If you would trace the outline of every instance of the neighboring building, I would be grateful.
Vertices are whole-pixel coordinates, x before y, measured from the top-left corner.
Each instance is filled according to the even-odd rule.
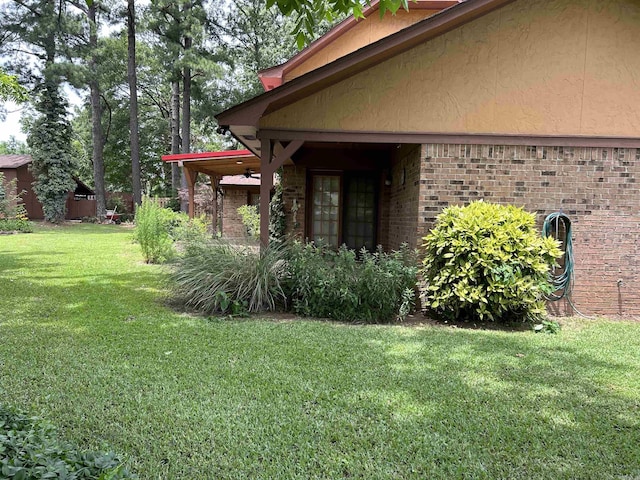
[[[450,204],[465,204],[476,199],[519,205],[537,213],[540,222],[549,213],[562,210],[573,220],[575,271],[574,304],[584,313],[629,316],[640,316],[640,195],[637,184],[640,161],[640,3],[635,0],[468,0],[461,2],[419,1],[420,11],[429,15],[406,27],[394,17],[374,15],[365,20],[338,27],[285,64],[261,73],[268,92],[217,115],[218,123],[260,158],[262,226],[268,222],[268,195],[275,170],[284,164],[283,186],[289,228],[298,236],[356,247],[378,245],[395,250],[403,241],[418,247],[440,211]],[[387,36],[369,35],[384,30]]]
[[[19,154],[2,154],[0,157],[0,172],[4,172],[7,182],[17,178],[17,192],[24,192],[22,196],[23,203],[30,219],[35,220],[40,220],[44,219],[43,209],[32,188],[32,184],[34,179],[29,167],[32,160],[31,155]],[[75,190],[69,192],[66,203],[66,219],[80,219],[84,217],[94,217],[96,213],[95,193],[91,189],[78,179],[74,178],[76,185]]]

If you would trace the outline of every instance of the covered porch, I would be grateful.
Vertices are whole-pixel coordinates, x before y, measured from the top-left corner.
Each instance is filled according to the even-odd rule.
[[[419,181],[420,145],[405,145],[397,143],[377,143],[358,141],[332,141],[328,138],[312,138],[308,141],[298,138],[290,140],[269,138],[260,140],[257,151],[261,153],[260,158],[249,150],[239,150],[170,155],[162,156],[163,161],[176,162],[183,168],[187,181],[190,218],[195,214],[195,186],[198,174],[209,176],[214,193],[240,174],[253,184],[259,196],[261,220],[261,244],[267,245],[269,240],[269,205],[276,170],[282,168],[283,199],[288,234],[337,247],[343,244],[358,251],[362,247],[372,250],[381,244],[385,249],[396,248],[403,242],[414,243],[417,226],[417,205],[415,201]],[[218,213],[214,200],[214,228],[218,227],[217,221]]]
[[[285,165],[292,165],[291,160],[278,159],[270,164],[264,166],[260,158],[249,150],[229,150],[216,152],[205,152],[165,155],[161,157],[163,161],[170,163],[177,163],[183,170],[186,179],[188,195],[188,214],[191,219],[195,214],[195,188],[198,174],[208,176],[214,193],[213,210],[213,228],[216,232],[218,213],[217,208],[216,195],[219,189],[232,190],[245,189],[248,193],[245,204],[253,204],[259,195],[261,213],[265,207],[267,213],[262,215],[266,220],[266,241],[261,237],[266,245],[268,241],[269,201],[274,183],[273,176],[278,167]],[[275,151],[280,153],[281,149],[276,147]],[[261,205],[264,198],[266,206]],[[273,168],[277,161],[278,166]]]
[[[216,198],[217,192],[221,185],[223,177],[237,176],[241,175],[249,179],[260,174],[260,159],[249,150],[227,150],[229,151],[177,154],[165,155],[161,157],[163,161],[170,163],[177,163],[183,170],[186,179],[188,194],[188,214],[191,219],[195,214],[195,186],[199,173],[209,177],[214,196],[213,207],[213,230],[217,231],[217,221],[218,215]]]

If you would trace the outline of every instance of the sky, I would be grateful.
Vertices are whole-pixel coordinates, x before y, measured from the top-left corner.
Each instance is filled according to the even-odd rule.
[[[14,104],[9,103],[5,105],[8,112],[12,112],[13,113],[8,113],[4,122],[0,123],[0,141],[6,141],[12,136],[19,140],[24,141],[26,140],[26,135],[21,132],[19,123],[21,114],[20,111],[14,111],[20,108]]]
[[[0,141],[6,141],[12,136],[21,141],[26,141],[26,134],[21,132],[20,118],[21,118],[22,107],[9,102],[4,106],[7,112],[4,122],[0,122]],[[70,104],[68,111],[71,111],[73,107],[79,105],[81,102],[81,98],[76,91],[75,91],[66,86],[65,93]]]

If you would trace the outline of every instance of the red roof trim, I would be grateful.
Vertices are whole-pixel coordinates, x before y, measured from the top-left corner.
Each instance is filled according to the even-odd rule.
[[[258,72],[258,76],[266,92],[283,84],[284,75],[288,72],[305,61],[311,56],[356,26],[361,19],[357,19],[352,15],[337,25],[324,35],[313,42],[307,47],[299,52],[286,62],[280,65],[262,70]],[[423,0],[410,3],[409,10],[442,10],[458,4],[461,0]],[[371,4],[362,11],[365,18],[369,17],[373,13],[379,10],[379,0],[373,0]]]
[[[165,162],[186,161],[220,158],[237,158],[254,157],[253,153],[246,149],[244,150],[234,150],[214,152],[187,153],[183,154],[176,154],[164,155],[160,158]]]

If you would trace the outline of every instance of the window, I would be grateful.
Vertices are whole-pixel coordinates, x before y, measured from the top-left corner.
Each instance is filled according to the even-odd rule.
[[[258,206],[259,208],[260,202],[260,195],[259,193],[255,193],[249,192],[248,195],[248,205]]]
[[[338,246],[339,242],[339,226],[340,186],[341,180],[340,176],[332,175],[314,175],[312,181],[312,202],[311,221],[313,230],[311,237],[313,241],[317,242],[321,241],[332,246]]]
[[[331,246],[336,247],[344,243],[350,248],[358,250],[364,247],[370,250],[374,249],[376,245],[377,207],[377,176],[357,173],[340,175],[311,175],[311,203],[309,237],[316,242],[322,242]]]
[[[345,211],[344,234],[343,242],[351,248],[358,249],[364,247],[372,251],[375,247],[376,213],[376,186],[373,178],[369,177],[353,177],[346,182],[345,195]]]

